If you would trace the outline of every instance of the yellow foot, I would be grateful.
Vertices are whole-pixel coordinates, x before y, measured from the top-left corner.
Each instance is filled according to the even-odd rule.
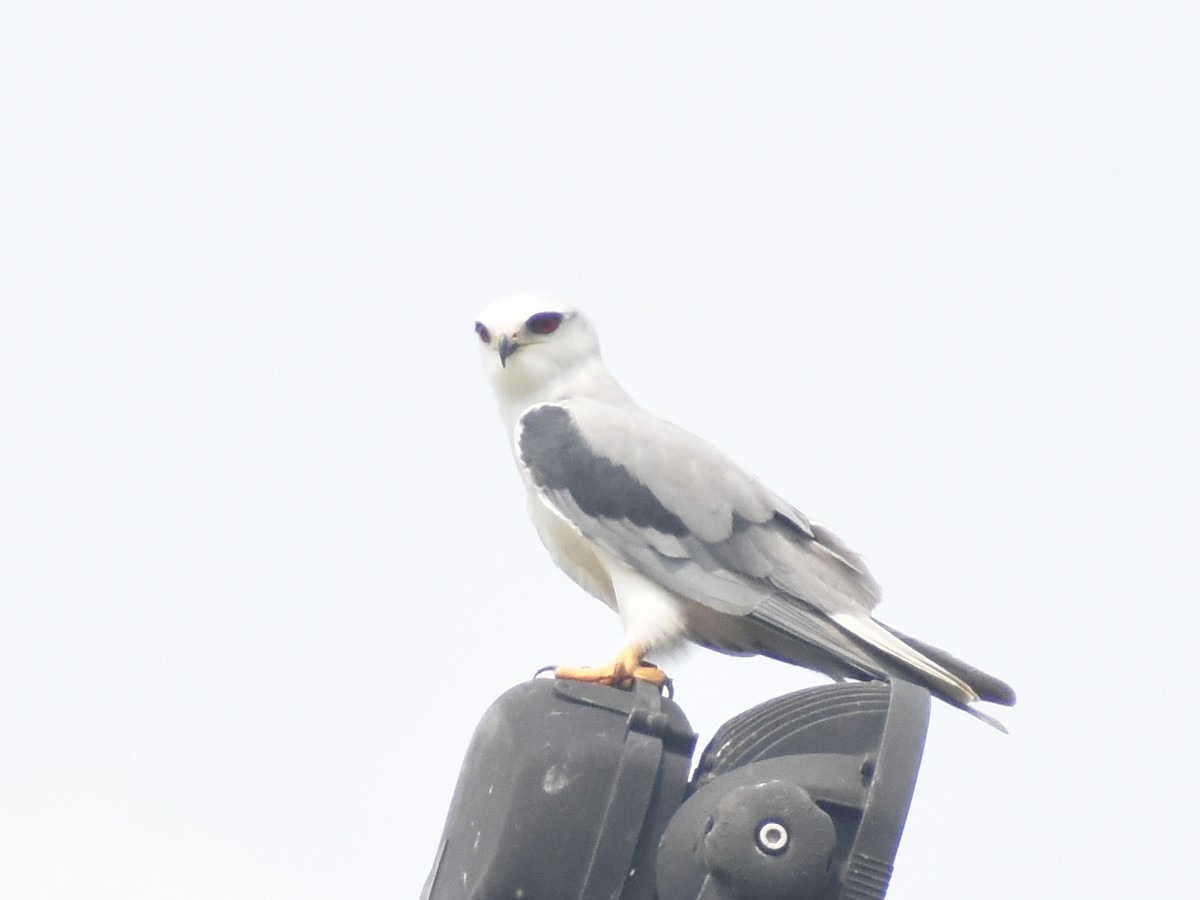
[[[643,662],[640,658],[640,651],[636,648],[623,648],[610,663],[592,667],[554,667],[553,672],[556,678],[585,681],[627,688],[631,686],[634,680],[646,681],[660,688],[671,681],[662,670],[651,664]]]

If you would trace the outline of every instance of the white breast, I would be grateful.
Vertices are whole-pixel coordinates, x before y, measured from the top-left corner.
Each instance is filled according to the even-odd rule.
[[[684,635],[687,630],[680,598],[651,580],[586,538],[534,489],[530,491],[529,508],[536,530],[555,563],[579,585],[617,611],[621,615],[626,645],[636,645],[648,651],[671,643]]]

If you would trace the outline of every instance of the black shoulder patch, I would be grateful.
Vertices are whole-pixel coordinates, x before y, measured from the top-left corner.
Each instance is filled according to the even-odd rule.
[[[681,536],[688,533],[682,520],[664,506],[647,486],[630,474],[626,468],[593,451],[577,428],[570,411],[559,406],[547,405],[535,408],[522,417],[519,449],[522,460],[529,469],[536,484],[544,489],[567,492],[583,512],[597,518],[626,519],[641,527],[650,527],[662,533]]]

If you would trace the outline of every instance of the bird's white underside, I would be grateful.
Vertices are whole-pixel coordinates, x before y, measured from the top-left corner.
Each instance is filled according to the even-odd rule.
[[[547,499],[535,492],[531,494],[530,513],[539,537],[557,565],[585,590],[601,599],[620,614],[623,630],[623,646],[637,648],[643,653],[668,646],[685,636],[688,629],[680,598],[638,572],[582,535]]]

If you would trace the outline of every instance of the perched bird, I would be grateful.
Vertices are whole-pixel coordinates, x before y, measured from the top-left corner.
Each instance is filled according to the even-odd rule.
[[[484,370],[496,394],[537,533],[556,564],[583,588],[619,613],[625,636],[612,662],[591,668],[556,667],[556,676],[625,686],[634,678],[663,682],[661,670],[645,663],[646,655],[685,640],[731,654],[760,654],[842,678],[875,679],[898,678],[922,684],[939,697],[997,725],[970,705],[980,701],[1011,705],[1016,699],[1010,686],[936,648],[891,629],[871,616],[881,593],[860,556],[705,441],[639,407],[603,365],[595,326],[579,309],[543,294],[516,294],[489,305],[475,324]]]

